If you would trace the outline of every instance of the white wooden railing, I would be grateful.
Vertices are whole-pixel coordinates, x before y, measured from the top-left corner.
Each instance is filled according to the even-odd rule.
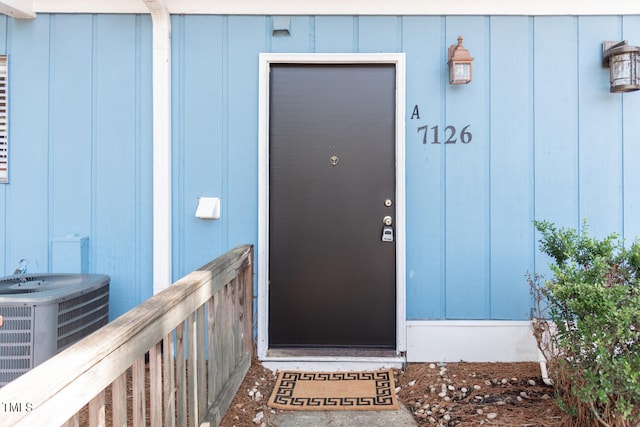
[[[109,417],[113,426],[217,426],[226,412],[250,365],[252,351],[253,247],[245,244],[236,248],[183,278],[161,292],[74,345],[8,384],[0,389],[0,402],[5,403],[5,410],[0,406],[0,426],[76,426],[81,425],[102,426]]]

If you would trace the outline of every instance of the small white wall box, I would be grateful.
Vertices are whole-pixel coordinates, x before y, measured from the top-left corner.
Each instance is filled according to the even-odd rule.
[[[290,16],[273,16],[272,19],[272,36],[288,36],[291,34],[290,29],[291,21]]]
[[[220,219],[220,205],[221,199],[217,197],[198,197],[198,206],[196,210],[195,216],[201,219]]]
[[[88,258],[89,236],[67,235],[63,237],[57,237],[52,239],[52,266],[51,271],[58,273],[80,273],[84,274],[88,273]]]

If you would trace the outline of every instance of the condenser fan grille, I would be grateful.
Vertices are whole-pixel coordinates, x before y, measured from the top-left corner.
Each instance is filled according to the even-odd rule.
[[[95,331],[106,324],[108,320],[108,314],[109,290],[107,286],[59,303],[58,307],[58,337],[57,346],[58,350],[62,350],[77,341],[81,338]]]
[[[29,306],[22,306],[18,307],[6,307],[2,308],[1,312],[3,316],[3,325],[0,329],[0,386],[6,384],[32,368],[32,363],[33,335],[32,331],[33,319],[33,308]]]

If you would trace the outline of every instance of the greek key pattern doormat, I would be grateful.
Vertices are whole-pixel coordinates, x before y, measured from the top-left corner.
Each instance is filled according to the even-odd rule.
[[[288,410],[394,410],[398,407],[392,369],[372,372],[333,372],[335,373],[286,371],[279,373],[274,390],[269,400],[269,407]]]

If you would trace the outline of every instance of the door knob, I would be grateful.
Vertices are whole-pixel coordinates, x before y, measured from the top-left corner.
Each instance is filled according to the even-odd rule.
[[[385,216],[383,219],[383,223],[388,226],[391,226],[393,222],[393,220],[391,216]]]

